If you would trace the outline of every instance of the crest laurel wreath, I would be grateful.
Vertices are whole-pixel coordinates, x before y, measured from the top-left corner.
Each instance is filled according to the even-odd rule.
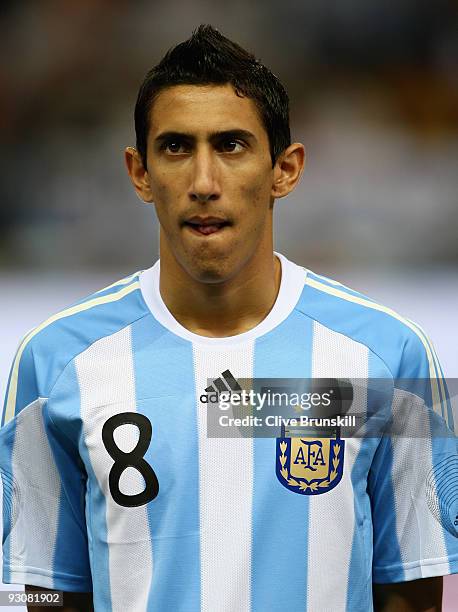
[[[280,471],[281,474],[284,479],[290,486],[299,487],[300,490],[305,491],[309,489],[315,491],[319,488],[329,487],[330,483],[334,481],[337,476],[337,472],[340,461],[339,457],[340,445],[336,444],[333,450],[334,457],[332,461],[333,470],[329,473],[329,478],[320,483],[316,482],[316,481],[309,484],[305,482],[298,481],[291,477],[286,466],[287,458],[286,451],[287,447],[287,443],[283,441],[280,445],[281,454],[279,460],[282,467]]]

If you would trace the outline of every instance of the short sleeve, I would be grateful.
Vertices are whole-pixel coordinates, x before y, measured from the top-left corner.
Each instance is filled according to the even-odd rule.
[[[85,513],[86,474],[76,446],[59,431],[51,419],[48,398],[42,397],[38,377],[34,367],[32,347],[21,347],[13,363],[6,395],[0,437],[0,467],[3,489],[3,583],[27,584],[67,591],[92,591]]]
[[[453,421],[449,393],[433,348],[425,336],[411,339],[405,349],[398,377],[394,383],[391,420],[374,456],[368,479],[368,489],[371,500],[373,528],[373,581],[377,583],[390,583],[458,573],[458,468],[457,439],[453,429]]]

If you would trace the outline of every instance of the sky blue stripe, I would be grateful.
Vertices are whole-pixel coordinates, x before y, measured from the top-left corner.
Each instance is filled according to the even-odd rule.
[[[417,331],[418,335],[425,341],[431,353],[433,370],[437,379],[437,389],[439,397],[441,411],[441,415],[449,424],[451,419],[451,425],[453,429],[453,417],[450,413],[450,406],[447,397],[446,383],[444,382],[445,397],[439,379],[443,377],[441,367],[434,349],[430,340],[423,330],[414,322],[410,321]],[[427,388],[424,390],[413,390],[412,392],[417,394],[424,398],[427,405],[433,408],[433,401],[430,370],[429,369],[429,361],[426,353],[426,349],[423,349],[424,355],[422,366],[422,370],[418,374],[419,382],[423,381],[423,383]]]
[[[405,579],[396,527],[396,512],[394,490],[392,480],[393,459],[392,442],[389,437],[384,437],[378,448],[370,471],[368,488],[372,505],[374,532],[374,556],[373,563],[375,567],[382,568],[389,567],[393,569],[378,571],[378,576],[374,577],[376,581],[381,582],[404,581]]]
[[[446,382],[443,373],[442,369],[434,348],[429,338],[420,326],[413,321],[408,320],[415,328],[418,334],[426,343],[432,355],[432,359],[433,369],[437,379],[443,378],[444,393],[439,380],[437,382],[437,386],[442,416],[446,421],[451,430],[454,431],[454,420]],[[422,365],[422,371],[418,373],[418,379],[424,379],[423,383],[429,387],[425,393],[414,389],[412,392],[416,393],[424,398],[427,405],[433,409],[432,392],[429,368],[429,361],[427,358],[426,349]]]
[[[307,580],[309,497],[289,490],[280,483],[276,475],[276,438],[254,438],[254,468],[252,522],[252,612],[282,612],[286,610],[305,611],[307,607]],[[295,312],[278,327],[255,342],[254,377],[307,378],[311,375],[312,322],[309,318]]]
[[[450,398],[450,395],[446,380],[440,363],[438,359],[434,361],[436,366],[436,371],[438,371],[438,377],[442,378],[444,389],[444,396],[441,392],[441,400],[445,405],[445,409],[447,416],[447,422],[448,426],[453,432],[458,433],[455,430],[455,426],[452,406]],[[440,383],[439,388],[441,389]]]
[[[54,588],[72,590],[72,585],[75,590],[92,591],[92,585],[88,549],[86,522],[84,508],[85,477],[79,465],[78,441],[80,436],[81,424],[75,426],[76,434],[73,440],[61,433],[56,427],[51,417],[47,404],[42,411],[44,425],[50,446],[60,475],[61,485],[57,531],[53,558]],[[74,401],[74,396],[65,395],[65,408]],[[75,373],[69,367],[68,377]],[[70,405],[69,409],[70,415],[75,406]],[[86,586],[80,584],[84,579]]]
[[[361,438],[361,446],[353,466],[351,474],[351,480],[354,493],[354,505],[355,521],[351,554],[347,585],[347,597],[346,608],[347,612],[371,612],[373,608],[372,587],[372,560],[373,540],[372,515],[370,499],[367,493],[367,473],[379,441],[376,437]],[[369,352],[369,362],[368,375],[371,380],[386,376],[383,366],[380,372],[380,361]],[[368,388],[367,399],[368,410],[371,414],[379,408],[380,395],[371,383]],[[383,385],[382,391],[386,392],[386,385]]]
[[[347,580],[347,597],[346,608],[347,612],[372,612],[372,525],[370,500],[366,492],[367,474],[367,467],[377,441],[373,438],[366,438],[361,441],[361,446],[352,470],[351,479],[354,492],[354,503],[355,521],[350,561]]]
[[[107,542],[108,538],[106,520],[106,504],[104,492],[100,489],[97,478],[92,466],[87,447],[82,438],[79,442],[79,453],[86,467],[88,479],[88,494],[85,501],[91,500],[91,504],[87,509],[87,527],[89,531],[89,553],[92,572],[97,584],[94,596],[94,603],[95,609],[99,609],[109,612],[111,608],[110,578],[108,548]],[[61,414],[66,424],[66,430],[74,441],[79,427],[78,423],[81,419],[81,406],[79,388],[75,366],[72,362],[65,371],[65,376],[71,388],[75,390],[66,400],[66,414]],[[67,386],[65,378],[59,381],[64,394]],[[53,413],[54,421],[59,424],[56,420],[57,414]]]
[[[9,536],[12,526],[10,513],[7,509],[11,510],[14,507],[12,499],[7,500],[7,496],[5,489],[11,490],[11,476],[13,476],[12,465],[12,453],[14,444],[16,429],[16,421],[11,419],[5,427],[0,430],[0,466],[2,470],[3,498],[3,582],[9,584],[11,579],[9,567],[11,551],[10,546],[11,542]],[[3,474],[3,469],[6,473],[5,477]],[[8,481],[5,488],[5,480]]]
[[[38,392],[35,368],[33,354],[31,346],[29,344],[23,352],[21,358],[18,370],[18,380],[16,400],[15,410],[15,414],[17,414],[24,408],[32,402],[36,400],[40,394]]]
[[[159,495],[149,502],[147,510],[152,542],[153,568],[153,578],[148,603],[148,610],[185,610],[191,612],[200,612],[200,526],[199,503],[199,460],[192,344],[168,332],[150,316],[137,321],[132,327],[132,333],[137,403],[137,411],[147,416],[152,424],[152,439],[144,459],[154,468],[159,484]]]
[[[6,387],[6,391],[3,403],[3,407],[1,421],[1,427],[3,427],[5,423],[6,412],[8,395],[11,382],[11,378],[13,369],[13,366],[11,366],[8,377],[8,379]],[[13,365],[18,351],[18,348],[15,355],[15,356],[13,360]],[[17,400],[16,402],[15,408],[15,412],[16,414],[17,406]]]
[[[455,425],[452,406],[450,398],[450,393],[445,378],[443,378],[443,381],[445,393],[445,397],[446,409],[448,417],[447,421],[450,429],[456,434],[458,433],[455,428]],[[441,370],[441,377],[443,375]]]

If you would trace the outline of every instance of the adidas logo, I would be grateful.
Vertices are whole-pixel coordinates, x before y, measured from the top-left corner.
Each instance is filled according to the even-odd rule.
[[[211,384],[205,388],[205,393],[201,395],[200,400],[204,403],[218,401],[219,393],[225,393],[233,391],[238,392],[242,391],[242,388],[232,374],[229,369],[228,369],[221,373],[221,376],[213,380]]]

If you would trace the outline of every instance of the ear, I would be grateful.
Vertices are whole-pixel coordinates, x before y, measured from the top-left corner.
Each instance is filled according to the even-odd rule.
[[[147,170],[143,167],[143,162],[139,153],[135,148],[130,146],[125,148],[125,161],[128,173],[135,190],[139,198],[146,203],[150,203],[153,201],[149,176]]]
[[[299,181],[303,171],[305,162],[305,147],[300,143],[293,143],[279,156],[274,167],[274,181],[272,187],[272,198],[282,198],[289,194],[295,187]]]

